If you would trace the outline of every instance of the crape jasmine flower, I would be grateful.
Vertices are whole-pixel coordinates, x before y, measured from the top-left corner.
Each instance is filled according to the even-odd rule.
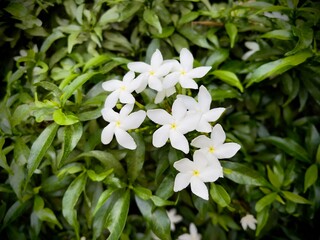
[[[110,108],[114,108],[119,99],[121,103],[128,104],[133,104],[135,103],[135,99],[132,94],[132,92],[136,90],[139,86],[141,82],[137,79],[135,79],[135,75],[134,72],[130,71],[129,72],[125,74],[122,81],[118,80],[110,80],[103,83],[102,86],[105,91],[109,91],[113,93],[108,95],[105,102],[105,106]]]
[[[174,191],[177,192],[182,190],[190,184],[192,192],[196,195],[208,201],[209,197],[208,190],[204,182],[213,182],[223,175],[223,170],[218,160],[213,158],[209,160],[207,155],[200,151],[195,151],[193,157],[193,161],[189,160],[188,158],[184,158],[178,161],[173,164],[174,168],[180,172],[176,176],[174,183]]]
[[[198,96],[198,101],[197,101],[192,97],[184,95],[178,95],[177,98],[183,100],[184,103],[188,110],[188,114],[191,115],[197,116],[197,121],[198,123],[196,129],[199,132],[211,132],[212,128],[210,122],[213,122],[219,119],[219,118],[225,110],[223,107],[210,109],[212,98],[210,94],[207,89],[203,86],[200,86]]]
[[[182,220],[182,216],[181,216],[177,214],[177,210],[173,208],[168,211],[167,212],[168,217],[170,221],[170,227],[171,231],[175,231],[175,224],[181,222]]]
[[[226,139],[226,135],[221,125],[220,124],[216,124],[212,129],[211,134],[211,139],[204,135],[201,135],[197,137],[191,141],[191,145],[201,150],[198,150],[204,153],[209,156],[212,156],[218,159],[224,159],[233,157],[238,151],[241,147],[239,144],[235,143],[224,143]]]
[[[186,88],[194,89],[198,89],[198,85],[197,84],[194,80],[194,78],[201,78],[206,75],[211,68],[211,67],[207,66],[203,66],[195,68],[193,68],[193,65],[194,59],[192,54],[188,49],[184,48],[180,51],[180,63],[178,62],[172,62],[172,72],[167,75],[164,79],[164,87],[167,88],[175,86],[178,82],[180,83],[181,87]]]
[[[135,112],[131,113],[134,105],[130,104],[126,104],[128,105],[123,106],[119,113],[115,112],[112,108],[106,108],[102,109],[102,115],[104,119],[109,123],[103,130],[101,136],[101,140],[103,144],[108,144],[112,141],[114,134],[117,141],[122,147],[133,150],[136,149],[137,146],[134,140],[127,131],[129,130],[138,128],[144,120],[146,116],[146,112],[142,110]]]
[[[245,61],[252,55],[256,52],[260,50],[260,47],[258,43],[251,41],[247,41],[244,43],[247,48],[250,49],[250,50],[243,55],[241,59]]]
[[[147,86],[147,85],[152,89],[157,91],[161,91],[163,90],[163,86],[162,80],[163,82],[163,77],[167,75],[171,70],[173,65],[172,66],[173,61],[164,61],[161,52],[157,49],[153,54],[151,57],[150,65],[144,62],[132,62],[127,65],[129,69],[130,70],[141,74],[136,78],[141,81],[139,88],[135,91],[138,93],[142,92]]]
[[[256,228],[256,225],[257,221],[253,215],[249,214],[247,214],[247,215],[241,218],[240,222],[241,224],[243,229],[246,230],[247,230],[248,227],[253,230],[257,229]]]
[[[197,122],[191,117],[186,117],[187,110],[183,104],[182,100],[176,99],[172,106],[172,115],[162,109],[152,109],[147,111],[147,116],[154,122],[162,126],[154,132],[152,142],[153,146],[160,148],[165,145],[168,139],[170,139],[170,142],[173,148],[183,151],[185,153],[189,153],[189,144],[187,138],[183,135],[195,129]]]
[[[201,240],[201,234],[199,234],[196,227],[194,223],[191,223],[189,227],[189,232],[191,233],[186,233],[179,236],[178,239],[179,240]]]

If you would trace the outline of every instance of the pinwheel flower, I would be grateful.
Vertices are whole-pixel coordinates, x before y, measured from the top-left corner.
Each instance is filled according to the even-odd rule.
[[[224,143],[226,139],[226,135],[221,125],[220,124],[216,124],[212,129],[211,135],[211,139],[204,135],[201,135],[197,137],[191,141],[191,145],[195,147],[200,148],[199,152],[200,151],[204,153],[209,156],[212,156],[218,159],[224,159],[233,157],[238,151],[241,147],[239,144],[235,143]]]
[[[193,161],[186,158],[180,160],[175,162],[173,166],[180,172],[176,176],[174,183],[174,191],[177,192],[182,190],[190,184],[192,192],[196,195],[208,201],[209,197],[208,190],[204,182],[213,182],[223,175],[223,169],[221,166],[219,161],[213,157],[212,159],[208,159],[207,155],[200,151],[195,151],[193,157]]]
[[[159,148],[165,145],[165,144],[169,138],[171,144],[174,148],[182,151],[187,154],[189,151],[189,145],[188,141],[184,135],[185,134],[195,129],[197,123],[192,116],[186,117],[187,110],[183,104],[182,100],[176,99],[172,106],[172,115],[162,109],[152,109],[147,111],[147,116],[154,122],[162,126],[154,132],[152,142],[154,146]]]
[[[250,49],[250,50],[243,55],[241,59],[245,61],[252,55],[256,52],[260,50],[260,47],[258,43],[252,41],[248,41],[244,43],[247,48]]]
[[[139,87],[140,83],[139,79],[135,79],[135,75],[134,72],[130,71],[124,75],[123,80],[124,81],[116,80],[110,80],[103,83],[102,86],[105,91],[108,91],[113,92],[107,96],[105,103],[105,107],[113,108],[116,104],[119,99],[121,103],[128,104],[133,104],[135,103],[135,99],[132,94],[132,92],[136,90]]]
[[[163,84],[165,88],[167,88],[175,86],[175,84],[179,82],[180,84],[183,88],[198,89],[198,85],[197,84],[194,80],[194,78],[201,78],[206,75],[211,68],[211,67],[207,66],[203,66],[195,68],[193,68],[193,63],[194,59],[192,54],[188,49],[184,48],[180,51],[180,63],[178,62],[172,62],[172,72],[167,75],[164,79],[164,80]]]
[[[184,95],[178,95],[177,98],[183,100],[184,103],[188,110],[188,114],[191,115],[197,116],[198,120],[198,123],[196,129],[199,132],[211,132],[212,128],[211,124],[208,122],[213,122],[219,119],[219,118],[225,110],[226,109],[222,107],[218,108],[210,109],[212,98],[210,94],[207,89],[203,86],[200,86],[198,96],[198,102],[192,97]]]
[[[194,223],[191,223],[189,227],[189,232],[191,233],[186,233],[179,236],[178,239],[179,240],[201,240],[201,234],[199,234],[196,227]]]
[[[153,54],[151,57],[150,65],[144,62],[132,62],[127,65],[129,69],[130,70],[141,74],[136,78],[141,81],[139,88],[135,91],[138,93],[142,92],[147,86],[147,85],[152,89],[153,89],[157,91],[162,91],[163,89],[163,77],[168,74],[171,70],[175,61],[164,61],[161,52],[157,49]]]
[[[112,108],[106,108],[102,109],[102,115],[104,119],[109,123],[103,130],[101,136],[101,140],[103,144],[108,144],[112,141],[114,134],[117,141],[122,147],[133,150],[136,149],[137,146],[134,140],[127,131],[131,129],[135,129],[139,127],[144,120],[146,116],[146,112],[142,110],[135,112],[131,113],[134,105],[130,104],[126,104],[128,105],[123,106],[119,113],[115,112]]]
[[[242,226],[243,229],[246,230],[247,230],[247,226],[248,227],[253,230],[257,229],[256,228],[256,225],[257,221],[253,215],[249,214],[247,214],[247,215],[241,218],[240,222]]]
[[[169,209],[171,210],[167,211],[167,214],[171,224],[170,229],[171,227],[171,231],[175,231],[175,224],[181,222],[182,220],[182,216],[178,215],[176,209],[172,208],[174,209]]]

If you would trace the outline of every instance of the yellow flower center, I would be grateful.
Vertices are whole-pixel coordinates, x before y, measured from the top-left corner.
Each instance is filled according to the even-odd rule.
[[[176,123],[172,123],[171,125],[171,129],[176,129],[177,126]]]
[[[200,173],[198,170],[193,170],[193,176],[198,176]]]
[[[211,153],[213,153],[215,150],[213,146],[210,146],[209,151]]]
[[[122,91],[125,91],[126,89],[126,85],[125,87],[124,85],[120,87],[121,92]]]
[[[117,121],[116,122],[116,127],[120,127],[121,124],[119,120]]]
[[[181,75],[186,75],[186,72],[183,68],[180,72]]]
[[[151,76],[155,75],[155,71],[151,70],[150,69],[149,73]]]

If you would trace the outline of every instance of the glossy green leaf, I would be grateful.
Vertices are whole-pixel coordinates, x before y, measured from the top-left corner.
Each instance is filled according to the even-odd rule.
[[[16,201],[7,211],[4,217],[2,225],[0,228],[0,231],[6,226],[10,224],[15,220],[21,216],[21,215],[25,210],[29,205],[30,207],[30,202],[28,201],[24,202]]]
[[[209,56],[206,62],[207,67],[208,66],[212,66],[213,69],[215,69],[229,57],[229,51],[226,49],[221,48],[216,50],[215,50],[212,55]]]
[[[232,72],[224,70],[216,70],[210,73],[217,77],[221,80],[230,85],[236,87],[242,92],[243,92],[243,87],[240,81],[236,75]]]
[[[84,191],[87,180],[86,172],[82,172],[77,178],[76,177],[67,189],[62,199],[62,213],[64,217],[67,221],[74,229],[76,236],[79,236],[79,223],[77,219],[77,212],[75,208],[76,203],[77,203],[82,192]]]
[[[183,28],[178,29],[178,32],[194,44],[201,47],[208,49],[213,49],[213,48],[208,42],[206,36],[200,34],[200,33],[193,29],[185,25],[185,26],[181,27]]]
[[[105,54],[106,55],[98,55],[92,58],[86,62],[83,68],[83,70],[84,72],[91,68],[93,68],[101,65],[110,60],[111,58],[110,56]]]
[[[109,23],[118,21],[119,17],[120,17],[120,13],[118,7],[119,9],[119,5],[114,5],[114,6],[101,15],[101,16],[98,22],[99,26],[104,27],[105,27],[105,25]]]
[[[318,177],[318,168],[316,164],[312,164],[307,170],[305,174],[304,181],[304,192],[317,181]]]
[[[298,37],[299,39],[294,49],[286,53],[287,56],[297,53],[297,52],[305,49],[310,47],[313,41],[313,32],[312,28],[303,25],[301,26],[294,26],[292,27],[293,31],[293,35]]]
[[[189,48],[189,44],[187,40],[185,40],[187,39],[183,37],[179,34],[175,33],[170,37],[172,42],[173,46],[177,52],[180,52],[182,48]]]
[[[193,11],[186,14],[183,14],[179,20],[178,23],[178,25],[181,25],[192,22],[194,20],[200,15],[199,12],[195,12]]]
[[[96,172],[90,169],[91,170],[87,170],[87,174],[89,178],[93,181],[101,182],[102,181],[107,177],[113,172],[113,169],[110,169],[106,171],[100,173],[96,173]]]
[[[267,223],[269,216],[269,208],[267,207],[265,208],[261,211],[257,213],[257,227],[256,231],[255,236],[259,236],[262,230],[265,226]]]
[[[156,210],[152,212],[151,218],[150,220],[151,228],[154,234],[161,239],[165,239],[169,240],[171,239],[170,230],[170,221],[164,208],[157,208]]]
[[[303,147],[293,140],[289,138],[282,138],[274,136],[270,136],[270,137],[261,138],[260,140],[263,142],[265,142],[269,143],[282,150],[291,156],[294,157],[299,160],[305,162],[310,162],[310,159],[307,152],[306,151]]]
[[[293,38],[292,31],[291,31],[287,29],[281,29],[279,30],[274,30],[266,33],[260,36],[262,37],[260,38],[280,39],[281,40],[291,40]]]
[[[268,206],[274,202],[277,197],[278,196],[276,192],[271,192],[273,193],[268,194],[262,198],[257,202],[255,206],[255,210],[258,212],[260,212],[267,206]]]
[[[269,77],[272,77],[283,73],[287,71],[293,67],[298,65],[304,62],[310,57],[312,56],[312,52],[305,50],[307,51],[302,51],[297,53],[294,55],[276,60],[262,65],[252,72],[246,80],[248,86],[252,85],[253,83],[257,83],[262,81]]]
[[[65,36],[62,32],[58,31],[54,31],[51,35],[48,36],[42,44],[40,50],[42,52],[46,52],[55,41],[59,39],[64,37]]]
[[[271,170],[269,166],[267,166],[267,168],[268,178],[272,185],[277,188],[280,188],[282,184],[282,180],[281,182],[280,177],[282,177],[283,180],[283,176],[281,176],[278,175]]]
[[[229,22],[225,24],[225,28],[228,35],[230,39],[230,47],[233,48],[235,44],[238,34],[238,30],[236,25],[232,23]]]
[[[213,183],[211,183],[210,191],[210,195],[213,200],[222,207],[225,207],[229,205],[231,201],[231,199],[229,195],[225,189],[220,185]]]
[[[13,127],[20,124],[21,122],[26,120],[30,115],[30,113],[32,110],[32,105],[28,104],[21,104],[23,105],[19,105],[15,110],[12,116],[12,120],[11,121],[12,127]]]
[[[269,187],[270,185],[260,173],[249,167],[243,164],[239,163],[225,161],[221,161],[224,171],[224,176],[229,179],[239,184],[245,184],[257,186],[265,186]]]
[[[145,144],[144,140],[142,136],[136,133],[132,133],[131,135],[134,139],[137,145],[136,149],[132,151],[129,151],[125,159],[127,164],[127,168],[128,176],[130,182],[134,182],[136,178],[140,175],[141,170],[142,170],[145,159],[145,150],[146,152]]]
[[[304,204],[311,204],[311,202],[303,197],[297,194],[287,191],[282,191],[281,193],[283,194],[286,199],[295,203]]]
[[[61,110],[63,109],[58,109],[53,112],[53,119],[57,124],[62,125],[72,125],[80,121],[79,120],[74,114],[70,113],[65,113]]]
[[[162,32],[162,27],[159,18],[155,12],[154,10],[150,9],[145,9],[143,14],[143,18],[145,22],[152,26],[156,28],[161,35]]]
[[[110,188],[108,189],[107,189],[103,192],[102,193],[99,198],[97,203],[93,212],[93,215],[94,217],[97,212],[105,203],[113,193],[115,190],[111,188]]]
[[[34,142],[32,145],[27,163],[28,174],[28,178],[30,179],[35,170],[38,168],[42,159],[51,145],[56,135],[56,133],[59,127],[56,123],[52,123],[52,124],[45,128],[44,130]]]
[[[146,200],[150,199],[150,198],[152,195],[152,191],[150,189],[138,186],[136,187],[134,187],[133,190],[138,197],[144,200]]]

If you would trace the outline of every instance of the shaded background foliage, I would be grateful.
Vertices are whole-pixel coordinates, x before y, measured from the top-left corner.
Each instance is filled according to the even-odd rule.
[[[318,170],[320,159],[319,115],[320,111],[319,44],[319,4],[315,1],[254,1],[232,2],[200,0],[186,1],[151,0],[129,1],[114,0],[96,1],[69,0],[65,1],[18,0],[14,1],[1,1],[0,20],[1,71],[0,142],[0,207],[1,235],[8,239],[78,239],[82,236],[92,239],[150,239],[152,230],[160,239],[174,239],[187,230],[190,222],[195,222],[204,239],[316,239],[320,197]],[[114,78],[121,78],[127,70],[126,63],[133,61],[149,61],[154,50],[159,48],[166,59],[175,58],[183,47],[190,49],[196,60],[195,65],[213,66],[209,74],[197,82],[208,87],[216,106],[224,106],[228,110],[220,121],[226,130],[228,139],[242,144],[241,151],[231,160],[222,162],[225,178],[209,185],[211,199],[207,202],[190,195],[189,189],[175,194],[172,189],[175,173],[171,163],[184,157],[180,152],[168,146],[158,149],[152,148],[150,135],[154,129],[149,122],[132,134],[138,144],[136,152],[120,149],[115,141],[104,147],[100,141],[101,129],[107,124],[102,121],[100,112],[107,94],[101,87],[101,82]],[[171,233],[165,210],[176,207],[184,219],[175,232]],[[257,230],[244,232],[238,222],[248,212],[254,214],[258,221]],[[248,60],[240,59],[247,50],[245,41],[256,41],[260,47]],[[141,101],[148,106],[152,105],[154,92],[145,92]],[[265,16],[266,12],[279,12],[288,16],[287,20]]]

